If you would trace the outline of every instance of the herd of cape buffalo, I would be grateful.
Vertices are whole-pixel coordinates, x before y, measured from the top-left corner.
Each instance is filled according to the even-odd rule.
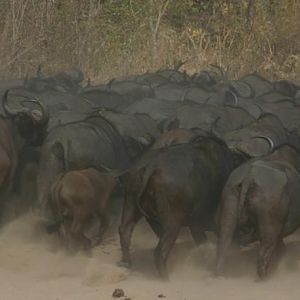
[[[134,76],[100,85],[83,84],[84,76],[80,70],[73,69],[50,76],[44,75],[40,69],[34,77],[21,80],[0,81],[1,106],[0,131],[0,153],[1,219],[3,225],[7,207],[14,196],[21,199],[14,207],[16,215],[20,206],[37,209],[48,221],[47,232],[59,235],[63,246],[75,250],[88,249],[100,243],[103,235],[110,226],[114,209],[109,208],[115,196],[123,200],[116,203],[121,207],[122,213],[119,231],[122,254],[120,265],[131,267],[130,242],[133,229],[143,216],[159,240],[154,252],[154,259],[158,272],[163,279],[168,277],[167,260],[182,227],[187,225],[196,244],[206,242],[206,232],[211,231],[218,237],[215,273],[222,274],[226,261],[226,255],[233,241],[243,246],[259,240],[257,267],[258,276],[263,279],[268,275],[277,254],[284,250],[283,238],[300,228],[300,85],[284,80],[270,81],[255,73],[246,75],[237,80],[231,80],[221,68],[212,65],[208,70],[189,75],[180,69],[180,65],[172,69],[166,69]],[[99,224],[97,240],[92,241],[85,233],[85,229],[92,219],[97,219]]]

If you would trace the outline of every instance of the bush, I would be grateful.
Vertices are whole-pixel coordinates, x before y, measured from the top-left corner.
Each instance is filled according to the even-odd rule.
[[[129,75],[174,65],[179,61],[187,61],[184,67],[189,73],[205,68],[210,64],[217,64],[225,67],[232,77],[236,77],[255,70],[272,79],[277,78],[298,79],[300,71],[300,4],[298,0],[273,1],[269,0],[222,0],[218,1],[206,0],[62,0],[2,0],[0,6],[0,63],[0,74],[2,78],[19,77],[35,73],[39,64],[45,72],[52,72],[72,66],[80,66],[93,81],[105,81],[117,77],[125,77]]]

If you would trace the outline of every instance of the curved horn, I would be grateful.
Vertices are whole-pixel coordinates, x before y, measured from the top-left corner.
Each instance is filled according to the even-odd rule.
[[[8,102],[7,95],[8,97],[9,90],[6,90],[6,91],[3,96],[2,101],[2,106],[5,113],[6,114],[10,116],[16,116],[20,111],[21,110],[16,110],[9,107]]]
[[[110,168],[105,166],[102,164],[101,163],[100,168],[101,168],[108,173],[113,171],[114,170]]]
[[[229,90],[228,93],[232,95],[234,99],[235,103],[234,104],[236,107],[238,104],[238,97],[237,96],[233,91]]]
[[[211,127],[211,134],[214,136],[219,137],[219,135],[216,130],[216,127],[218,122],[221,118],[222,117],[218,116],[213,123]]]
[[[196,76],[197,74],[199,78],[201,75],[205,76],[208,81],[213,81],[214,80],[210,73],[208,71],[205,70],[201,71],[198,75],[196,72]]]
[[[21,102],[27,102],[37,104],[40,108],[42,115],[40,119],[38,120],[35,119],[36,122],[41,125],[43,124],[47,124],[49,120],[49,112],[46,105],[41,102],[41,101],[36,98],[32,99],[24,100]]]
[[[274,152],[273,151],[275,147],[275,143],[274,142],[270,137],[266,136],[255,136],[251,139],[258,138],[264,139],[269,143],[270,147],[270,152]]]

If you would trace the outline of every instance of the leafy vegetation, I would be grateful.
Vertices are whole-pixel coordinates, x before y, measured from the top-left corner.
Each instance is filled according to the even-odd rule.
[[[300,2],[296,0],[273,1],[267,0],[97,0],[2,0],[0,6],[0,74],[2,78],[19,77],[34,73],[40,64],[45,71],[51,72],[71,66],[80,66],[93,81],[105,81],[115,77],[124,77],[128,75],[171,66],[180,61],[186,61],[184,68],[191,73],[205,68],[210,64],[217,64],[226,68],[231,76],[235,77],[248,72],[257,71],[271,78],[299,79],[300,69]]]

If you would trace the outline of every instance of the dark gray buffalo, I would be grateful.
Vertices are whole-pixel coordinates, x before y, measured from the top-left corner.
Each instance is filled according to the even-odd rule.
[[[38,176],[37,180],[38,186],[38,203],[43,206],[47,202],[46,200],[49,189],[55,178],[59,173],[67,171],[84,169],[92,167],[96,169],[126,169],[143,151],[158,135],[155,122],[147,116],[143,115],[133,116],[106,111],[98,112],[84,120],[59,126],[51,130],[44,142],[41,151]],[[62,150],[58,153],[53,153],[53,146],[55,149],[58,143]]]
[[[297,137],[291,134],[289,134],[282,123],[279,118],[274,115],[269,113],[264,113],[260,118],[256,120],[244,127],[240,129],[235,130],[228,132],[224,135],[224,139],[230,149],[234,151],[239,153],[243,153],[251,157],[259,157],[267,154],[272,153],[273,149],[278,146],[287,143],[292,144],[300,149],[299,146],[299,141]]]
[[[190,79],[188,75],[187,75],[185,71],[182,72],[179,70],[183,63],[180,63],[172,69],[162,69],[152,73],[148,72],[140,75],[132,76],[132,80],[136,81],[135,82],[147,84],[151,85],[153,87],[169,82],[185,82],[189,80]]]
[[[36,92],[41,92],[47,90],[53,90],[63,92],[74,93],[78,92],[81,88],[81,83],[84,79],[84,75],[82,71],[77,68],[73,68],[48,76],[42,73],[40,65],[37,71],[36,77],[28,78],[24,79],[24,87],[29,90]]]
[[[241,90],[245,90],[245,86],[248,86],[249,91],[251,91],[251,96],[256,97],[258,97],[268,93],[274,90],[274,87],[272,83],[258,74],[257,73],[253,73],[244,76],[237,81],[243,84],[242,85],[238,85],[235,89],[239,95],[245,94]]]
[[[203,138],[193,143],[172,146],[150,152],[126,174],[125,187],[125,199],[121,224],[119,229],[122,252],[122,259],[121,264],[128,266],[132,263],[129,250],[131,237],[135,224],[144,216],[154,231],[159,237],[159,242],[155,250],[155,263],[161,277],[166,278],[168,274],[166,264],[170,252],[174,245],[181,227],[188,226],[196,243],[201,243],[205,238],[204,230],[211,229],[212,225],[212,218],[216,210],[224,183],[234,167],[234,158],[224,142],[214,138]]]
[[[83,97],[83,100],[91,105],[92,108],[100,108],[113,109],[118,111],[122,111],[123,110],[132,103],[135,101],[133,100],[125,97],[115,92],[101,89],[101,88],[94,87],[92,88],[83,89],[80,93],[80,96]]]
[[[176,110],[177,107],[180,106],[180,102],[176,101],[158,100],[160,99],[150,98],[145,98],[141,100],[133,103],[127,107],[124,111],[125,112],[129,114],[136,114],[134,113],[142,114],[146,114],[150,116],[152,118],[159,123],[160,123],[166,120],[172,116]]]
[[[235,234],[242,244],[246,245],[256,240],[260,240],[260,246],[258,256],[257,268],[258,276],[262,279],[267,276],[271,262],[277,252],[281,250],[284,245],[283,238],[296,230],[300,225],[300,201],[299,197],[300,189],[300,154],[296,149],[288,145],[284,145],[279,148],[272,154],[266,157],[250,161],[233,171],[226,184],[223,191],[221,208],[220,213],[220,229],[218,245],[217,266],[217,273],[220,273],[225,259],[225,255],[233,239]]]
[[[117,93],[132,101],[136,101],[145,97],[150,97],[154,95],[154,93],[150,85],[149,84],[145,84],[132,81],[128,81],[124,80],[126,81],[112,81],[108,84],[106,89]]]
[[[3,197],[3,192],[7,193],[12,191],[15,179],[16,179],[17,168],[19,163],[21,155],[24,161],[28,158],[23,155],[24,148],[39,145],[42,139],[48,119],[48,113],[46,107],[41,104],[38,100],[32,99],[26,101],[35,104],[36,108],[32,110],[26,107],[14,108],[8,104],[8,92],[7,90],[2,99],[2,107],[6,115],[5,117],[0,116],[0,192]],[[1,196],[1,214],[3,211],[2,203],[4,202]]]
[[[241,108],[237,107],[225,106],[226,107],[207,104],[193,104],[189,103],[177,107],[173,114],[168,119],[164,121],[162,126],[164,130],[168,130],[176,128],[185,128],[183,129],[199,128],[208,132],[213,130],[214,134],[223,139],[224,134],[229,131],[236,130],[242,128],[247,125],[251,124],[255,119],[246,111]]]
[[[266,113],[270,113],[278,117],[281,121],[285,128],[290,132],[296,133],[298,136],[300,132],[300,106],[296,104],[296,103],[292,101],[287,99],[283,99],[282,101],[275,103],[259,103],[260,108]]]

